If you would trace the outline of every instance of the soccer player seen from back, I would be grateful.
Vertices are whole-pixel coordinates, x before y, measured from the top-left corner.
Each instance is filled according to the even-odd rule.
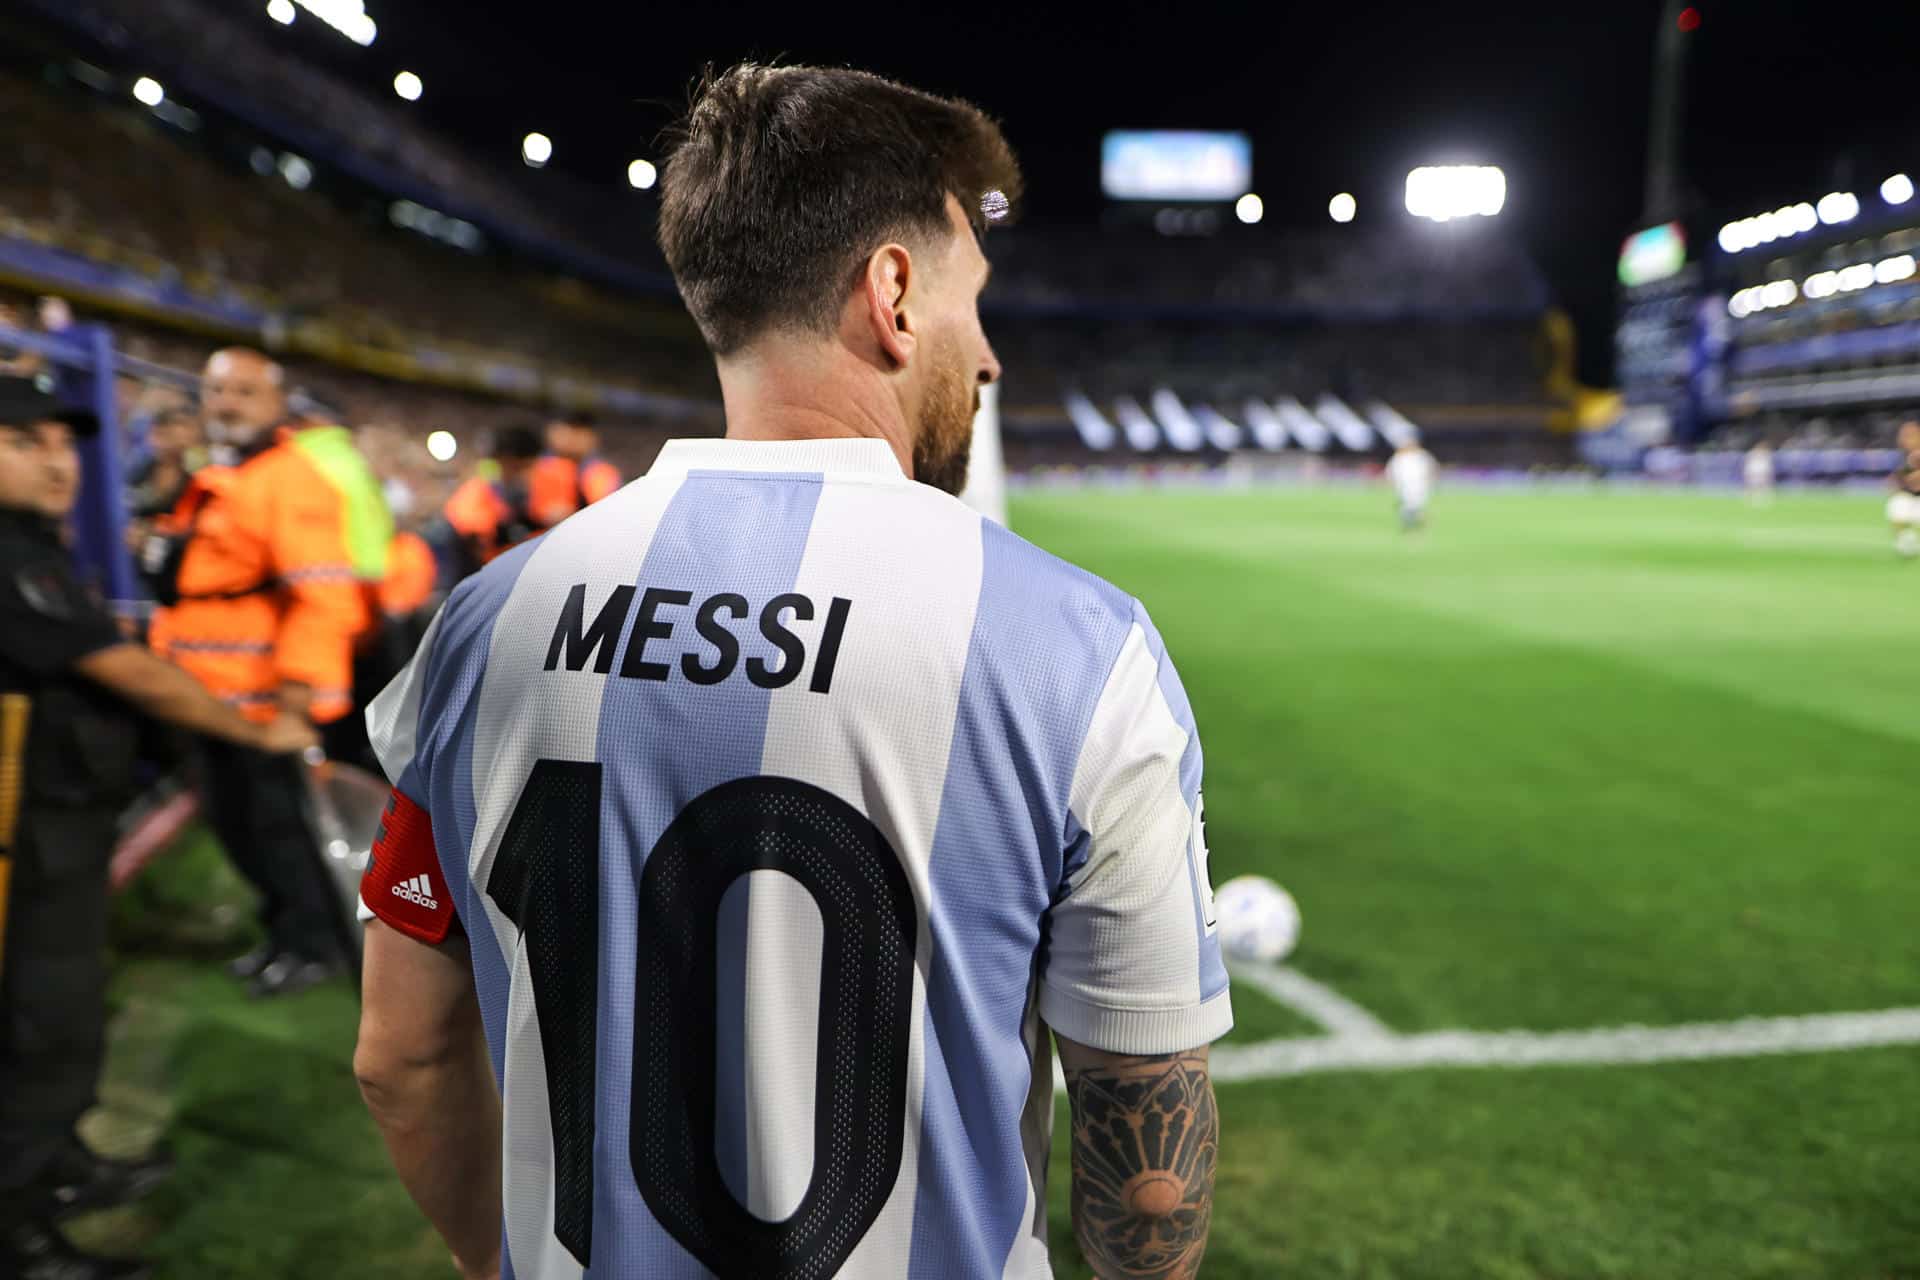
[[[362,890],[367,927],[363,1017],[355,1070],[405,1183],[468,1277],[777,1280],[1039,1280],[1049,1276],[1047,1190],[1056,1042],[1072,1107],[1072,1225],[1097,1276],[1193,1278],[1206,1247],[1219,1136],[1207,1047],[1232,1025],[1200,818],[1201,753],[1190,705],[1154,625],[1135,599],[1024,542],[959,502],[979,388],[1000,375],[976,305],[990,272],[981,241],[1017,200],[1021,177],[999,129],[975,108],[851,70],[743,65],[701,84],[662,178],[661,247],[720,370],[727,438],[670,441],[649,473],[490,564],[453,593],[406,670],[371,708],[372,739],[395,788]]]

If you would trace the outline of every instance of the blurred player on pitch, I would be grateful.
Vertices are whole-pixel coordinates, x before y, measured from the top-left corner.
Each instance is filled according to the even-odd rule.
[[[979,241],[1017,193],[1019,174],[1000,130],[974,108],[847,69],[739,67],[703,86],[662,179],[661,246],[720,369],[728,438],[670,441],[649,473],[491,564],[453,593],[409,668],[369,716],[395,793],[361,893],[369,919],[358,1075],[404,1180],[469,1277],[784,1280],[1046,1280],[1053,1033],[1074,1114],[1072,1211],[1081,1248],[1099,1275],[1192,1280],[1205,1249],[1219,1136],[1206,1047],[1232,1024],[1198,814],[1202,761],[1191,709],[1157,632],[1136,600],[1019,540],[961,503],[979,387],[1000,375],[977,311],[989,268]]]
[[[1386,473],[1396,495],[1401,528],[1405,532],[1417,532],[1425,527],[1426,512],[1437,471],[1437,460],[1415,440],[1408,440],[1397,448],[1387,464]]]
[[[1886,505],[1886,515],[1894,534],[1894,547],[1901,557],[1910,559],[1920,555],[1920,421],[1909,421],[1901,425],[1897,434],[1897,445],[1901,458],[1889,480],[1892,491]]]
[[[1772,446],[1766,439],[1760,439],[1744,454],[1742,467],[1744,484],[1750,506],[1762,507],[1770,505],[1774,495],[1777,477],[1776,462]]]

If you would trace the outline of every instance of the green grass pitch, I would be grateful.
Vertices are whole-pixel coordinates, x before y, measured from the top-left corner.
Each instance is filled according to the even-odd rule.
[[[1203,734],[1213,879],[1256,870],[1287,884],[1304,908],[1304,940],[1293,962],[1400,1031],[1576,1029],[1920,1006],[1920,643],[1920,566],[1894,560],[1872,495],[1789,495],[1764,510],[1725,496],[1631,492],[1441,492],[1428,534],[1403,538],[1378,490],[1028,493],[1013,504],[1020,532],[1100,573],[1147,602],[1183,675]],[[1689,1277],[1920,1277],[1920,1047],[1655,1065],[1334,1073],[1221,1085],[1224,1145],[1208,1277]],[[164,1128],[181,1156],[180,1175],[150,1206],[81,1225],[94,1239],[144,1244],[171,1280],[447,1277],[443,1255],[394,1180],[348,1074],[355,1005],[343,988],[263,1007],[244,1004],[210,961],[234,945],[231,878],[205,844],[166,861],[119,909],[116,1051],[100,1140],[131,1143]],[[1311,1023],[1241,987],[1235,1043],[1318,1034]],[[1056,1268],[1065,1280],[1087,1278],[1066,1230],[1062,1143],[1054,1177]]]

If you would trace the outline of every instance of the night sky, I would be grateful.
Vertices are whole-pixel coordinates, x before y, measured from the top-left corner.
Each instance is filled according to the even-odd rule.
[[[901,6],[691,4],[672,17],[658,7],[478,0],[455,9],[367,0],[382,35],[364,51],[304,19],[284,35],[336,70],[381,91],[402,66],[425,77],[426,96],[408,110],[513,164],[528,129],[554,138],[553,170],[621,189],[628,159],[647,155],[701,65],[758,57],[860,66],[976,102],[1001,119],[1028,172],[1030,222],[1081,223],[1099,216],[1098,144],[1113,127],[1237,128],[1253,136],[1256,185],[1273,224],[1326,227],[1326,200],[1343,189],[1359,196],[1359,225],[1404,224],[1403,175],[1419,162],[1470,161],[1502,164],[1510,182],[1504,230],[1521,237],[1581,325],[1584,373],[1607,379],[1617,245],[1641,217],[1657,0],[1450,3],[1160,4],[945,6],[922,14]],[[1890,171],[1920,168],[1920,11],[1914,0],[1698,0],[1701,24],[1689,39],[1684,158],[1689,196],[1712,224],[1851,185],[1866,199]]]

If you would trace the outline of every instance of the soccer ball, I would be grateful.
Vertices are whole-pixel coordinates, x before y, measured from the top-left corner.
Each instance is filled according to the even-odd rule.
[[[1242,875],[1222,884],[1216,895],[1216,915],[1222,948],[1231,959],[1274,963],[1287,957],[1298,944],[1301,927],[1300,909],[1290,894],[1273,881],[1258,875]]]

